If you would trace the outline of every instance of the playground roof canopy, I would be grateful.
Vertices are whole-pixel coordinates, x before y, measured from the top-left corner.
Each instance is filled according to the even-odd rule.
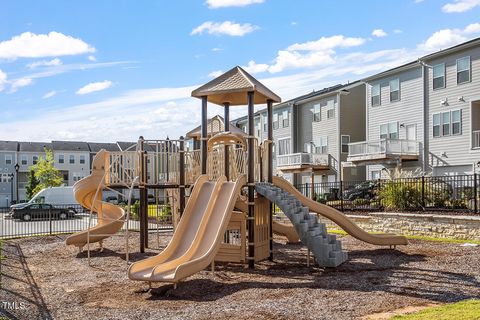
[[[200,98],[207,95],[209,102],[214,103],[218,105],[222,105],[227,102],[231,105],[247,105],[248,103],[247,92],[254,91],[254,104],[263,104],[270,100],[273,102],[281,102],[281,98],[240,67],[237,66],[202,86],[193,91],[191,95],[194,97]]]

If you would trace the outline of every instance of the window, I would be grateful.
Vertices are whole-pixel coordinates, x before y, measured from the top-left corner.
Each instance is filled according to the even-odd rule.
[[[450,111],[439,113],[433,115],[433,137],[437,137],[455,135],[461,135],[462,129],[462,123],[461,110],[453,110],[455,111]]]
[[[284,128],[289,126],[289,114],[288,110],[284,110],[286,111],[283,111],[282,115],[283,121],[283,126]]]
[[[63,164],[64,162],[64,155],[62,154],[61,153],[58,157],[58,162],[59,164]]]
[[[79,159],[80,164],[85,164],[85,155],[80,155],[80,161]]]
[[[443,88],[445,88],[445,64],[443,63],[433,66],[433,90]]]
[[[279,117],[278,113],[274,113],[273,116],[273,128],[274,130],[279,128]]]
[[[315,149],[314,148],[314,153],[319,154],[327,154],[328,152],[328,137],[315,137],[313,142]]]
[[[371,101],[372,107],[379,106],[381,105],[380,86],[380,84],[375,84],[377,85],[373,85],[371,89]]]
[[[33,159],[33,165],[37,164],[38,160],[38,156],[36,155],[34,155],[32,159]]]
[[[266,132],[268,131],[268,123],[264,123],[263,127],[263,131]]]
[[[25,155],[21,155],[21,164],[23,165],[27,165],[28,163],[27,156]]]
[[[399,135],[398,134],[398,123],[396,122],[391,122],[393,123],[383,124],[380,127],[380,139],[398,139]]]
[[[5,164],[7,165],[11,165],[12,163],[12,155],[8,154],[6,155],[5,156]]]
[[[318,122],[321,121],[321,106],[318,102],[318,104],[314,104],[311,110],[313,114],[313,120],[314,122]]]
[[[390,102],[400,101],[400,84],[399,79],[394,79],[396,80],[391,80],[389,84],[390,88]]]
[[[327,102],[327,119],[334,118],[335,114],[335,102],[334,100],[330,100],[328,101]]]
[[[291,139],[289,138],[285,138],[287,139],[279,139],[278,142],[278,155],[285,155],[290,154],[290,143]]]
[[[75,162],[75,156],[74,155],[70,155],[69,158],[69,162],[70,164],[74,164]]]
[[[341,152],[344,153],[348,153],[348,145],[350,142],[350,136],[348,135],[342,135],[341,138]]]
[[[470,82],[470,58],[469,56],[457,60],[456,64],[457,70],[457,84],[461,84],[463,83]]]
[[[381,178],[381,171],[379,170],[372,170],[371,173],[372,180],[377,180]]]

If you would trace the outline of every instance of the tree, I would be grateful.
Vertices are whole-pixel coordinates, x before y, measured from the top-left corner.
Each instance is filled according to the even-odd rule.
[[[27,200],[30,200],[35,193],[34,191],[39,184],[39,182],[37,178],[35,176],[35,171],[33,167],[30,167],[28,177],[28,181],[26,187],[26,192]]]
[[[35,173],[35,178],[39,181],[38,185],[34,188],[33,192],[34,194],[38,192],[44,188],[61,186],[63,183],[63,179],[61,174],[59,170],[54,167],[54,163],[53,152],[49,149],[45,149],[45,158],[40,158],[37,163],[32,167]]]

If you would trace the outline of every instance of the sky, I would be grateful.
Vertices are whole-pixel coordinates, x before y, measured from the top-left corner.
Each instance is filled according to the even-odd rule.
[[[147,139],[177,138],[200,124],[200,100],[190,97],[191,91],[238,64],[285,100],[336,84],[351,82],[416,59],[425,54],[437,51],[480,36],[480,0],[364,0],[219,0],[179,1],[89,0],[76,1],[52,0],[0,0],[0,140],[35,141],[65,140],[98,142],[136,141],[141,134]],[[246,106],[231,107],[231,119],[246,114]],[[208,104],[209,116],[223,113],[223,108]]]

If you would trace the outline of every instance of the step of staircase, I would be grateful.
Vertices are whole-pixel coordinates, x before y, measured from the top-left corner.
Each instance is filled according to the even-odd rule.
[[[317,264],[321,267],[336,267],[347,260],[347,253],[342,250],[341,242],[337,240],[335,235],[328,234],[324,223],[319,222],[316,214],[310,213],[309,208],[303,205],[296,197],[272,184],[266,182],[256,183],[256,191],[273,203],[279,206],[285,215],[289,218],[296,230],[302,243],[313,253]]]

